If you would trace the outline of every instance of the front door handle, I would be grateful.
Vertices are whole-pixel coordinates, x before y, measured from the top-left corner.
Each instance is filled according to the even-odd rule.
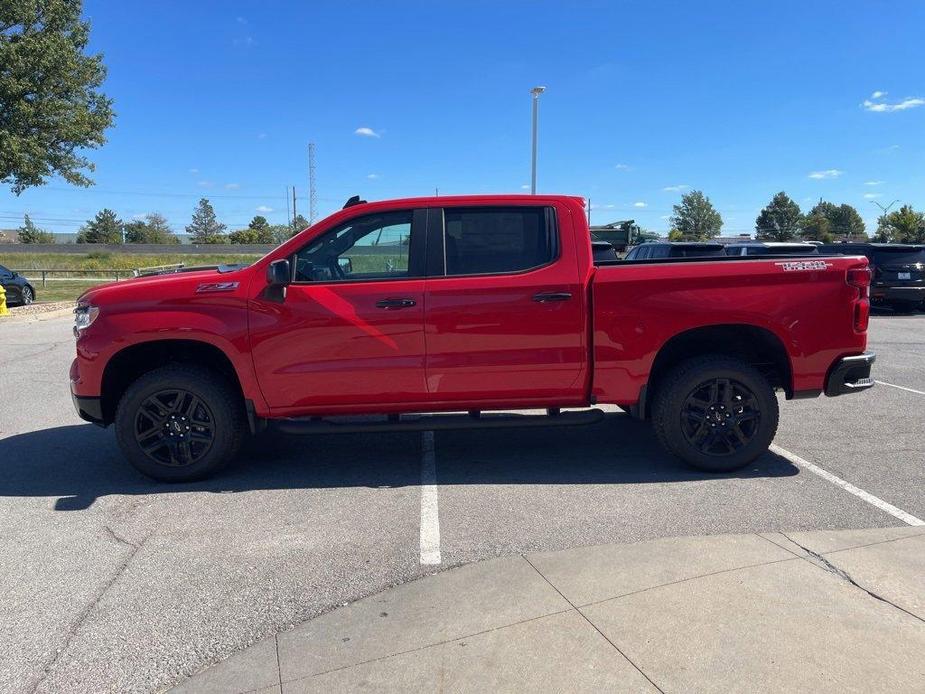
[[[376,303],[376,307],[388,310],[396,310],[404,308],[412,307],[416,305],[416,301],[409,298],[390,298],[381,300]]]
[[[532,297],[533,301],[542,303],[568,301],[572,296],[572,294],[568,292],[547,292],[545,293],[538,293]]]

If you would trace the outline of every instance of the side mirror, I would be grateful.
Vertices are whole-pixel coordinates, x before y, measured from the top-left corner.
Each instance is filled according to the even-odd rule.
[[[271,262],[267,269],[267,283],[272,287],[285,287],[291,283],[291,270],[289,260],[282,259]]]
[[[286,288],[291,282],[291,268],[289,260],[285,259],[281,259],[272,262],[267,268],[267,281],[268,285],[264,291],[264,295],[267,300],[277,303],[284,303],[286,296]]]
[[[350,275],[353,271],[352,260],[348,257],[342,257],[337,259],[338,264],[341,270],[345,275]]]

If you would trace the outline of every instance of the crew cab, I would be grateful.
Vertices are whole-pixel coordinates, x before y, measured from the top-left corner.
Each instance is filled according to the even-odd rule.
[[[303,434],[387,430],[573,425],[601,420],[598,404],[614,404],[640,419],[650,419],[662,446],[699,469],[727,472],[747,464],[768,449],[778,425],[777,389],[788,399],[859,392],[871,386],[872,354],[866,353],[870,275],[865,257],[688,257],[595,261],[582,198],[541,195],[433,197],[367,203],[353,197],[345,208],[300,233],[248,267],[229,266],[140,277],[91,289],[82,295],[75,310],[76,357],[70,371],[70,387],[79,417],[103,426],[112,425],[126,459],[147,476],[172,482],[209,476],[234,456],[244,436],[270,430]],[[495,411],[546,409],[546,415],[507,415]]]

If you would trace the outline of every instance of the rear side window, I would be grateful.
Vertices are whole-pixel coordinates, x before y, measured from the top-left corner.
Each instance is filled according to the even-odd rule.
[[[918,250],[906,248],[907,249],[877,249],[873,252],[871,260],[874,264],[885,266],[898,266],[925,263],[925,249]]]
[[[446,275],[495,274],[522,271],[548,264],[558,254],[553,210],[541,207],[507,208],[445,208],[444,213]]]

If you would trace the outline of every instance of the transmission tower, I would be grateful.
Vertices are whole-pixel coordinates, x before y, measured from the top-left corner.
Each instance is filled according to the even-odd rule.
[[[315,164],[315,145],[313,142],[308,144],[309,170],[309,225],[313,225],[316,219],[317,213],[316,173]]]

